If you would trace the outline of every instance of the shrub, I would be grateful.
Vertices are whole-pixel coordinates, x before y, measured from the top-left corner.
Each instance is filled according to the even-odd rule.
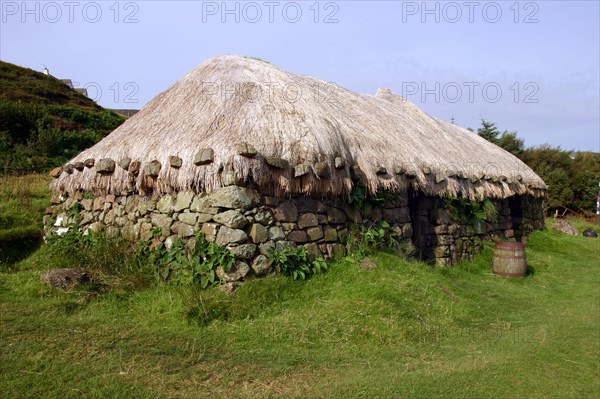
[[[273,266],[277,271],[296,280],[305,280],[314,275],[324,272],[328,269],[328,264],[324,259],[320,258],[315,260],[310,260],[306,247],[293,248],[273,249],[270,254],[270,258]]]
[[[356,260],[361,259],[366,256],[377,250],[385,250],[396,249],[400,245],[398,234],[391,229],[389,224],[385,221],[381,221],[376,227],[356,226],[351,230],[346,247],[350,257]]]
[[[233,254],[228,250],[206,240],[202,232],[196,232],[192,246],[179,239],[173,243],[170,249],[166,249],[163,244],[152,250],[148,250],[151,260],[155,261],[157,269],[157,275],[161,280],[180,285],[196,285],[203,289],[220,282],[216,274],[217,267],[221,266],[225,272],[229,272],[235,261]]]

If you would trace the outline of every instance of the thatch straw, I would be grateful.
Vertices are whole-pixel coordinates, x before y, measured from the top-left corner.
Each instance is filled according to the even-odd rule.
[[[99,193],[153,191],[164,193],[183,190],[210,191],[223,185],[222,176],[250,182],[280,195],[295,193],[335,196],[347,193],[358,179],[372,192],[382,189],[399,190],[414,188],[430,195],[461,195],[473,199],[488,197],[502,198],[518,194],[545,196],[546,185],[531,169],[511,154],[462,128],[431,117],[407,101],[385,89],[380,89],[375,96],[358,94],[314,78],[285,72],[260,60],[228,55],[213,58],[198,66],[150,102],[141,110],[99,143],[75,157],[69,164],[109,158],[116,161],[129,158],[140,171],[136,175],[119,167],[111,174],[97,174],[94,166],[61,174],[52,187],[60,191],[84,190]],[[144,176],[145,165],[155,160],[162,165],[157,177]],[[201,150],[212,150],[213,159],[199,164],[193,163]],[[180,168],[169,167],[174,156],[183,160]],[[302,172],[295,178],[296,165],[307,165],[297,169]],[[286,162],[272,165],[279,158]]]

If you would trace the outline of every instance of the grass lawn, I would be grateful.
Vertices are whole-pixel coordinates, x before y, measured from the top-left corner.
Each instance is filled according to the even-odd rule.
[[[5,398],[282,397],[370,398],[379,397],[500,398],[534,397],[547,398],[596,398],[600,389],[600,239],[567,236],[548,230],[534,233],[527,247],[527,259],[534,273],[521,280],[506,280],[491,275],[492,244],[474,261],[452,268],[432,268],[420,263],[408,263],[391,254],[381,252],[372,256],[378,267],[370,272],[341,263],[306,282],[293,281],[283,276],[247,282],[231,297],[214,288],[201,292],[156,283],[134,291],[119,285],[109,287],[87,286],[64,292],[50,291],[39,279],[39,272],[57,266],[72,266],[72,260],[57,259],[45,245],[11,267],[0,266],[0,397]]]
[[[29,175],[20,177],[6,176],[0,176],[0,267],[14,263],[30,253],[39,245],[41,237],[43,212],[50,204],[50,195],[48,187],[51,178],[44,175]]]

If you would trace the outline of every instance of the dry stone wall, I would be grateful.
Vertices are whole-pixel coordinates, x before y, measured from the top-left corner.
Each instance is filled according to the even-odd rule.
[[[497,221],[474,220],[469,222],[458,222],[450,210],[444,208],[443,201],[438,198],[426,197],[420,197],[414,201],[413,219],[418,221],[415,234],[415,241],[421,258],[432,264],[443,266],[455,265],[459,262],[472,260],[475,254],[481,252],[483,241],[487,240],[518,241],[525,241],[528,235],[535,229],[544,229],[544,217],[541,199],[516,196],[509,199],[493,201],[498,211]]]
[[[196,194],[192,192],[180,192],[176,195],[148,196],[133,194],[122,196],[110,195],[92,198],[89,194],[79,193],[71,197],[56,195],[44,221],[45,225],[59,234],[74,226],[82,231],[103,231],[110,237],[120,236],[126,240],[162,241],[168,247],[177,239],[189,239],[197,231],[202,231],[207,239],[229,249],[238,260],[234,269],[228,276],[221,276],[228,281],[241,280],[250,274],[261,275],[269,272],[267,256],[273,248],[305,246],[311,258],[334,258],[345,255],[345,247],[350,229],[356,224],[375,225],[384,218],[407,246],[412,246],[412,229],[405,194],[393,203],[387,202],[377,207],[370,207],[362,213],[352,208],[340,200],[321,200],[303,196],[280,198],[262,194],[250,188],[235,186],[228,186],[206,194]]]
[[[121,237],[132,242],[140,240],[162,242],[168,247],[177,239],[188,240],[199,230],[209,240],[229,249],[239,261],[230,275],[220,277],[228,281],[235,281],[251,275],[264,275],[270,271],[268,257],[273,248],[304,246],[312,258],[334,258],[344,255],[349,234],[356,225],[375,226],[382,220],[388,222],[400,242],[401,251],[408,257],[415,256],[441,266],[453,265],[462,260],[469,260],[481,250],[483,239],[522,240],[531,230],[543,228],[543,214],[540,200],[527,197],[518,197],[496,202],[500,213],[496,223],[479,222],[467,225],[454,222],[449,211],[440,207],[441,200],[412,193],[398,193],[393,200],[388,199],[375,205],[367,202],[360,210],[351,207],[341,199],[319,199],[303,196],[280,198],[259,192],[251,188],[232,185],[207,193],[180,192],[172,195],[150,196],[135,194],[94,197],[89,193],[78,192],[73,196],[55,195],[44,219],[46,228],[60,234],[75,226],[82,231],[103,232],[110,237]]]

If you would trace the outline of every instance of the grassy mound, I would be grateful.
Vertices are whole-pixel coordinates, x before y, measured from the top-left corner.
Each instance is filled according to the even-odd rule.
[[[521,280],[506,280],[491,275],[492,244],[488,244],[475,261],[446,269],[428,267],[421,263],[408,263],[389,253],[379,252],[373,258],[378,267],[370,271],[338,262],[327,272],[302,283],[281,276],[247,282],[231,297],[217,289],[199,290],[148,283],[135,291],[122,284],[90,285],[64,292],[50,291],[39,279],[39,272],[52,267],[81,266],[86,254],[57,258],[46,245],[9,269],[0,265],[0,384],[6,397],[110,397],[114,398],[199,397],[456,397],[531,397],[592,398],[599,390],[600,331],[598,282],[600,269],[598,240],[567,236],[549,230],[534,233],[527,247],[527,260],[534,273]],[[117,262],[112,255],[105,262]]]

